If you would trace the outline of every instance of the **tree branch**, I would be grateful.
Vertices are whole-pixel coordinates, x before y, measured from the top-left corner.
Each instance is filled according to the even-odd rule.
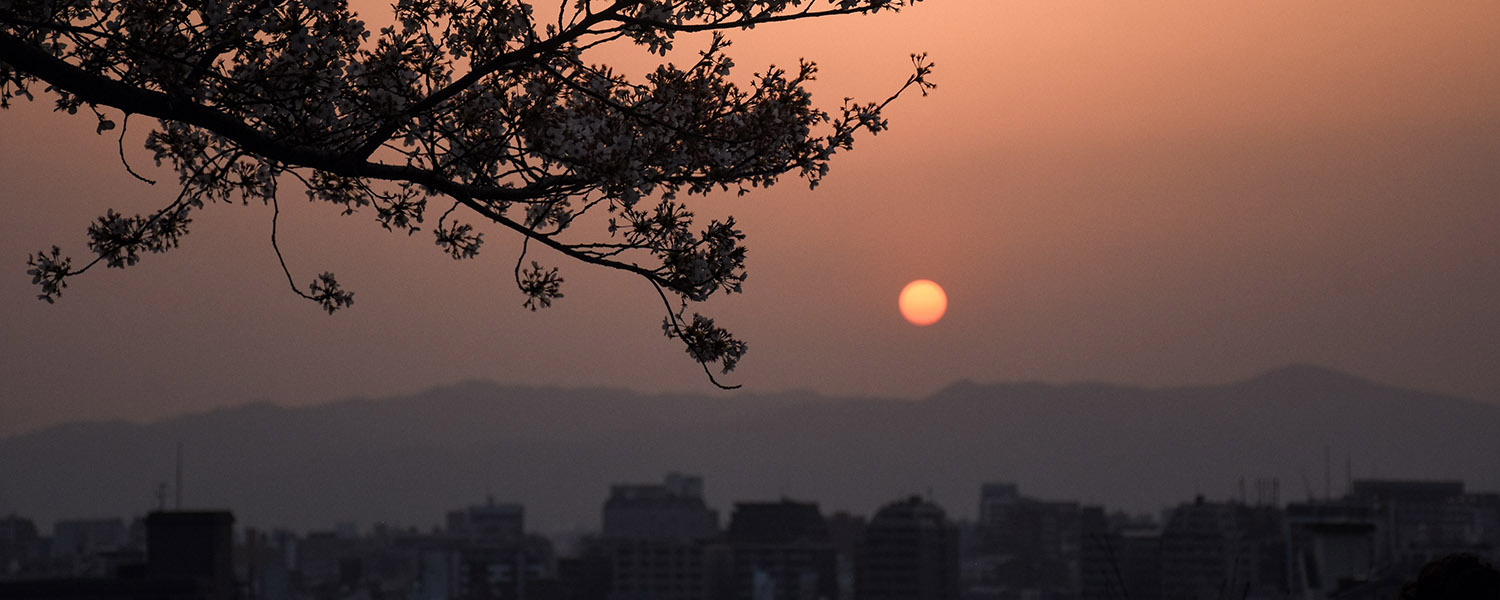
[[[400,127],[403,122],[434,109],[439,105],[478,83],[483,77],[497,73],[521,62],[530,61],[554,52],[583,37],[593,25],[609,20],[611,16],[629,5],[639,4],[642,0],[619,0],[601,13],[592,14],[568,29],[548,39],[503,53],[476,66],[463,76],[408,107],[390,119],[366,139],[365,143],[352,153],[354,157],[367,158],[386,142]]]
[[[431,171],[410,166],[368,162],[350,153],[341,153],[291,144],[270,137],[237,119],[183,97],[137,88],[109,78],[90,73],[63,60],[50,55],[7,32],[0,31],[0,60],[43,80],[53,87],[70,93],[89,103],[116,108],[122,111],[193,125],[233,142],[248,153],[268,157],[285,164],[313,168],[348,177],[361,177],[392,181],[406,181],[448,194],[479,200],[522,202],[544,197],[556,186],[579,183],[576,178],[542,182],[523,188],[469,185],[449,180]]]

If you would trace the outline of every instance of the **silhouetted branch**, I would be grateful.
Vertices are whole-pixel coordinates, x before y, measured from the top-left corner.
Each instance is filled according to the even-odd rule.
[[[747,346],[703,315],[684,316],[687,303],[741,290],[745,277],[745,237],[732,219],[700,221],[681,197],[770,186],[789,173],[815,186],[828,172],[831,155],[851,147],[856,133],[884,130],[883,108],[913,87],[927,93],[931,64],[914,54],[914,75],[881,103],[846,104],[835,117],[815,107],[805,86],[817,70],[806,60],[793,72],[770,68],[736,84],[722,31],[806,19],[899,10],[918,0],[747,0],[729,3],[694,0],[622,0],[561,3],[555,25],[538,25],[526,0],[435,0],[395,5],[395,23],[372,36],[344,0],[183,2],[76,0],[62,10],[50,3],[0,3],[0,108],[13,97],[31,98],[30,85],[44,84],[61,111],[92,111],[101,134],[116,127],[114,110],[123,114],[116,150],[127,173],[150,184],[126,159],[123,143],[130,115],[148,116],[161,123],[144,141],[158,165],[174,169],[182,188],[177,200],[154,215],[127,217],[109,211],[90,227],[90,248],[99,256],[79,270],[57,248],[28,257],[29,273],[50,303],[69,278],[102,261],[112,268],[136,263],[141,253],[172,249],[187,232],[188,214],[208,202],[261,200],[272,206],[272,248],[293,291],[332,312],[352,303],[352,295],[326,272],[305,287],[296,285],[278,243],[277,179],[290,176],[305,185],[309,198],[341,207],[345,215],[370,207],[382,228],[416,233],[434,196],[452,200],[433,228],[435,244],[456,260],[476,257],[485,234],[452,218],[458,206],[523,238],[514,276],[532,311],[563,297],[558,269],[525,262],[532,241],[581,263],[624,271],[645,278],[664,300],[669,314],[663,330],[702,365],[717,361],[726,373],[735,367]],[[687,71],[666,63],[635,84],[606,66],[586,64],[582,53],[601,44],[626,41],[665,55],[680,34],[715,32]],[[668,289],[682,305],[673,312]]]

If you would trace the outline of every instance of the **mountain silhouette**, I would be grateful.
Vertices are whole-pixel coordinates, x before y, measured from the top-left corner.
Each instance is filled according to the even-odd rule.
[[[135,515],[155,507],[159,484],[172,482],[177,444],[184,448],[184,508],[232,508],[243,525],[327,530],[338,520],[430,528],[447,510],[493,497],[526,504],[528,527],[544,531],[595,529],[610,483],[656,481],[672,469],[705,475],[709,502],[725,514],[735,501],[787,497],[820,502],[825,509],[869,514],[886,501],[915,493],[928,494],[958,517],[973,516],[982,481],[1016,481],[1027,496],[1076,500],[1144,513],[1204,494],[1211,498],[1235,498],[1248,480],[1277,478],[1283,501],[1340,494],[1352,478],[1464,479],[1473,490],[1500,490],[1500,406],[1385,386],[1319,367],[1286,366],[1235,384],[1150,389],[1097,383],[956,383],[922,400],[825,397],[806,392],[780,394],[646,395],[616,390],[513,387],[474,381],[386,399],[354,399],[298,409],[258,403],[144,424],[115,421],[71,423],[0,440],[0,511],[41,519]]]

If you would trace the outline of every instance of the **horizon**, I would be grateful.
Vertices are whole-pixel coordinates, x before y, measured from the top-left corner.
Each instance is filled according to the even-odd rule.
[[[1149,391],[1235,386],[1272,375],[1294,371],[1309,371],[1350,379],[1377,386],[1483,405],[1500,406],[1499,403],[1429,390],[1416,389],[1364,377],[1324,366],[1307,363],[1289,363],[1228,381],[1154,385],[1141,385],[1094,379],[1063,381],[1030,380],[986,381],[964,378],[954,380],[927,393],[915,396],[884,396],[864,394],[844,395],[828,394],[809,389],[762,390],[744,389],[731,396],[715,390],[689,391],[652,391],[605,385],[545,385],[509,383],[494,379],[472,378],[437,384],[416,390],[391,392],[383,395],[356,395],[340,396],[309,403],[293,404],[269,398],[248,400],[235,404],[186,409],[182,412],[135,418],[127,416],[76,419],[42,424],[26,429],[7,430],[4,423],[0,423],[0,440],[28,435],[59,427],[99,423],[127,423],[133,425],[152,425],[188,417],[238,410],[249,407],[267,405],[286,410],[313,409],[348,403],[406,400],[436,392],[473,385],[491,386],[504,390],[522,390],[582,392],[586,391],[617,392],[647,398],[687,396],[721,397],[731,402],[753,401],[786,396],[811,395],[822,401],[879,401],[924,402],[955,388],[966,386],[1006,386],[1039,385],[1057,388],[1100,386]]]
[[[182,444],[188,505],[235,508],[248,523],[309,529],[337,518],[405,526],[429,521],[446,506],[491,495],[527,505],[539,531],[568,530],[590,521],[608,484],[644,480],[661,471],[702,475],[713,503],[782,497],[815,500],[830,511],[869,512],[878,502],[915,493],[929,497],[959,518],[973,513],[969,496],[986,481],[1014,481],[1036,498],[1072,499],[1141,515],[1200,494],[1213,499],[1231,498],[1248,479],[1279,479],[1288,498],[1332,496],[1336,458],[1339,487],[1353,480],[1464,480],[1472,490],[1500,490],[1499,406],[1385,385],[1317,367],[1291,366],[1225,385],[1160,388],[1018,382],[960,384],[922,400],[828,397],[805,394],[721,397],[692,394],[638,394],[610,388],[540,388],[474,381],[409,395],[353,399],[295,408],[260,402],[146,422],[78,422],[0,439],[0,494],[0,508],[45,519],[72,511],[151,505],[155,483],[171,481],[176,444]]]

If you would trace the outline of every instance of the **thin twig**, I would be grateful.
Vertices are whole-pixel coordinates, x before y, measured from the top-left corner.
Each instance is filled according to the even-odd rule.
[[[130,113],[125,113],[121,123],[120,132],[117,142],[118,151],[121,162],[128,173],[137,179],[151,185],[156,185],[156,181],[142,176],[135,171],[127,161],[123,148],[123,140],[126,134]]]
[[[522,236],[523,242],[521,251],[518,256],[516,264],[514,268],[514,276],[516,284],[519,288],[523,288],[521,273],[522,264],[528,251],[530,236]]]
[[[276,196],[273,192],[269,199],[273,209],[273,215],[270,239],[272,246],[291,289],[298,295],[309,300],[317,300],[309,294],[303,292],[295,283],[284,260],[283,254],[279,247],[277,240],[277,226],[279,215],[279,204]]]
[[[649,280],[663,302],[667,312],[669,321],[678,338],[686,342],[686,338],[683,334],[678,314],[672,311],[671,304],[661,286],[655,280]],[[743,385],[726,385],[719,382],[714,376],[705,361],[695,353],[689,352],[695,361],[699,363],[711,383],[718,388],[725,390],[732,390],[739,389]]]

